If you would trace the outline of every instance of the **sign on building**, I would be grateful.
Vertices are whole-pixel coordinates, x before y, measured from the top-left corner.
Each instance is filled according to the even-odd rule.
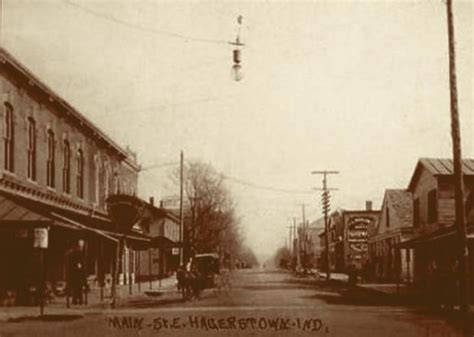
[[[35,228],[34,231],[34,240],[33,247],[36,248],[44,248],[44,249],[48,248],[48,229],[46,228]]]

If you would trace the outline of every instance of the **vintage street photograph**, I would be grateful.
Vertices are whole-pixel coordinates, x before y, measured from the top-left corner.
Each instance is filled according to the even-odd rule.
[[[165,336],[289,336],[474,337],[474,0],[304,0],[0,0],[0,337]]]

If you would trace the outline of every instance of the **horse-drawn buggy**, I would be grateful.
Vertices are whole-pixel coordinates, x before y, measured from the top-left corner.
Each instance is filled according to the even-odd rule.
[[[208,288],[214,288],[216,285],[216,276],[220,274],[220,266],[218,253],[208,253],[206,254],[198,254],[193,258],[190,259],[186,266],[180,266],[177,272],[178,289],[182,291],[183,298],[187,300],[195,299],[199,298],[201,291]]]

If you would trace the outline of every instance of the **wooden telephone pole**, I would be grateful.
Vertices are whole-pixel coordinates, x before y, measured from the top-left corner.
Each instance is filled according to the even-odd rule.
[[[456,67],[455,56],[455,40],[453,19],[452,0],[447,0],[448,45],[449,47],[449,70],[450,92],[451,128],[453,152],[453,169],[455,185],[455,217],[458,233],[459,265],[459,270],[461,309],[464,313],[469,314],[470,293],[469,274],[469,254],[467,242],[466,220],[464,200],[463,171],[462,173],[462,156],[460,128],[457,91]]]
[[[330,266],[330,261],[329,238],[329,228],[328,217],[330,210],[329,191],[332,190],[327,187],[327,175],[332,174],[338,174],[338,171],[329,171],[326,170],[322,171],[313,171],[312,174],[323,174],[323,179],[322,184],[323,182],[322,195],[322,200],[324,217],[325,229],[325,238],[326,276],[326,280],[329,281],[331,277]]]
[[[179,240],[180,244],[179,251],[179,260],[180,266],[182,266],[184,262],[183,252],[184,246],[184,211],[183,213],[184,203],[184,154],[182,150],[180,153],[180,215],[179,220],[180,218],[179,231]]]

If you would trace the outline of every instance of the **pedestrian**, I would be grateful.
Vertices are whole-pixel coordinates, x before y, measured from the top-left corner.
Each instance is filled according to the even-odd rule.
[[[83,294],[86,281],[85,260],[84,240],[80,239],[77,243],[77,246],[70,251],[68,255],[68,287],[69,291],[72,296],[72,304],[83,304]]]
[[[185,267],[182,263],[178,268],[176,273],[177,281],[177,285],[178,291],[182,291],[184,288],[185,271]]]
[[[441,277],[439,267],[436,260],[432,259],[428,266],[427,270],[426,285],[427,304],[433,309],[437,309],[440,303],[440,293],[441,288],[440,279]]]
[[[459,262],[457,259],[453,259],[447,268],[445,280],[446,282],[443,287],[444,293],[444,302],[446,310],[452,310],[455,305],[459,303],[458,299],[459,293],[458,272],[459,274]]]
[[[197,266],[194,262],[191,267],[191,276],[192,298],[195,299],[199,299],[202,288],[202,277]]]

